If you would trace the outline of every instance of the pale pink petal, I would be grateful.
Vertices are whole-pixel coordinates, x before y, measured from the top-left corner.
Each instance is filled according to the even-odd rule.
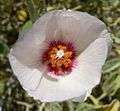
[[[24,32],[21,32],[17,41],[14,45],[13,48],[13,52],[12,52],[16,58],[20,60],[18,61],[20,61],[24,64],[29,65],[33,64],[34,65],[38,64],[37,61],[39,61],[41,53],[42,53],[41,51],[45,50],[48,44],[42,42],[45,41],[46,35],[47,24],[49,20],[53,14],[54,13],[50,12],[46,14],[41,17],[33,24],[32,28]]]
[[[42,75],[42,73],[37,69],[35,69],[23,64],[13,55],[12,54],[12,50],[11,48],[11,53],[9,55],[9,60],[14,73],[15,74],[17,78],[20,82],[22,86],[25,90],[29,90],[33,91],[39,86]]]
[[[35,98],[33,99],[41,100],[43,102],[48,102],[63,101],[74,98],[75,97],[81,96],[82,99],[82,95],[84,99],[84,94],[86,94],[86,91],[84,87],[77,82],[72,80],[62,81],[63,80],[56,81],[52,81],[45,78],[42,78],[41,82],[39,86],[36,91],[28,91],[28,94],[33,97]]]
[[[101,33],[106,27],[104,23],[95,17],[88,14],[84,12],[73,11],[69,10],[65,10],[65,11],[58,12],[57,16],[58,24],[62,34],[62,37],[67,41],[72,41],[74,43],[76,47],[79,51],[79,52],[83,51],[88,46],[90,46],[88,45],[96,39],[99,38]]]
[[[69,79],[75,80],[80,82],[78,83],[83,85],[83,87],[87,90],[91,89],[97,85],[98,84],[99,84],[101,76],[102,67],[106,59],[108,51],[108,43],[106,39],[107,38],[100,38],[96,40],[92,43],[90,45],[77,59],[78,62],[76,66],[71,73],[71,74],[63,78],[64,79],[66,80]]]

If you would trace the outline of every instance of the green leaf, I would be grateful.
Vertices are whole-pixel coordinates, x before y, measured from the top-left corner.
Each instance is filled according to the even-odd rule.
[[[32,21],[30,20],[28,21],[22,26],[20,31],[19,32],[19,39],[23,38],[25,33],[27,33],[32,26]]]
[[[45,110],[43,111],[62,111],[62,106],[58,103],[49,103],[45,106]]]
[[[8,53],[9,49],[10,48],[6,45],[8,44],[6,44],[1,41],[0,42],[0,54],[5,55]]]
[[[106,63],[103,67],[103,73],[108,73],[120,67],[120,57],[116,58],[115,58],[108,61]]]
[[[109,78],[106,78],[102,86],[103,92],[109,95],[109,96],[113,96],[117,91],[120,87],[120,74],[118,73],[114,74],[116,73],[112,73],[112,74],[107,77]]]
[[[26,22],[21,28],[22,32],[23,31],[29,30],[32,26],[32,21],[30,20]]]

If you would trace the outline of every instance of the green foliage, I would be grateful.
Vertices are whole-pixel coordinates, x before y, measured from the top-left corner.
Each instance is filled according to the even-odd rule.
[[[21,31],[25,31],[29,30],[32,26],[32,20],[31,22],[30,20],[26,22],[23,26],[22,28],[21,26]]]
[[[103,72],[105,73],[109,73],[114,70],[117,70],[115,69],[120,68],[120,57],[112,59],[111,59],[107,61],[103,68]]]
[[[60,104],[58,103],[49,103],[51,104],[48,103],[45,107],[45,111],[62,111],[62,108]]]
[[[0,81],[0,95],[2,95],[4,91],[5,86],[5,82],[4,81]]]
[[[14,111],[12,110],[19,111],[120,111],[119,106],[120,108],[120,0],[18,0],[20,1],[14,0],[0,0],[0,105],[2,105],[3,109],[3,111]],[[103,68],[103,71],[102,80],[99,86],[99,88],[95,88],[93,91],[92,96],[91,96],[83,103],[74,103],[70,101],[66,102],[58,103],[42,103],[38,101],[33,100],[33,98],[30,98],[20,86],[19,82],[14,78],[9,64],[8,62],[7,55],[9,51],[9,48],[14,44],[18,37],[18,33],[26,31],[30,29],[33,23],[34,22],[35,22],[37,18],[47,11],[49,11],[57,9],[63,9],[63,8],[87,12],[95,16],[96,16],[103,21],[104,21],[112,35],[113,43],[113,47],[111,52]]]
[[[103,92],[110,96],[116,95],[115,94],[118,89],[120,89],[120,74],[118,73],[114,73],[110,75],[109,76],[109,77],[105,79],[105,80],[102,86]]]
[[[85,103],[81,103],[76,107],[76,111],[97,111],[95,109],[92,105]]]
[[[38,15],[36,6],[33,0],[26,0],[27,7],[29,12],[30,18],[33,22],[37,19]]]
[[[6,55],[9,49],[9,48],[5,43],[1,42],[0,43],[0,54],[2,55]]]
[[[114,100],[111,104],[107,105],[101,106],[102,107],[96,110],[98,111],[119,111],[120,109],[120,102],[118,100]]]

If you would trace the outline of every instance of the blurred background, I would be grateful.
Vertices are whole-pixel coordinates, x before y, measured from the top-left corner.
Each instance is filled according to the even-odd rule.
[[[120,0],[0,0],[0,111],[120,111]],[[99,85],[94,88],[91,95],[85,102],[81,103],[76,103],[69,101],[62,102],[58,103],[57,102],[53,103],[42,103],[38,101],[33,100],[33,98],[29,97],[25,91],[23,90],[15,76],[14,76],[9,63],[7,56],[9,52],[9,50],[16,41],[18,37],[19,31],[29,29],[32,25],[32,23],[34,23],[36,19],[48,11],[59,9],[65,9],[63,8],[69,9],[86,12],[102,20],[107,26],[113,40],[113,45],[112,50],[103,68],[103,72],[101,82]]]

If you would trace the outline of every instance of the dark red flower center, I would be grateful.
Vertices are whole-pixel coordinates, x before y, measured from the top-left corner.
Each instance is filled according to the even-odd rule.
[[[51,42],[50,43],[48,49],[44,52],[42,58],[42,62],[43,64],[47,64],[48,68],[50,72],[54,72],[55,75],[64,75],[66,72],[71,71],[73,64],[74,59],[76,54],[75,55],[75,51],[72,43],[68,42],[70,43],[65,43],[61,41],[53,41]]]

